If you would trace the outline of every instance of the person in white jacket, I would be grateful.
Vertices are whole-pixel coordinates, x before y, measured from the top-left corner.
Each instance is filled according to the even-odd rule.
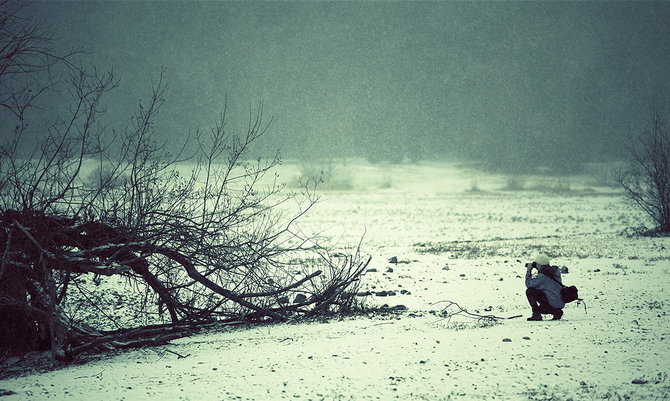
[[[536,255],[535,262],[526,264],[527,269],[525,279],[525,284],[527,288],[526,293],[527,298],[532,310],[532,316],[526,319],[530,321],[542,321],[542,314],[549,314],[553,315],[552,320],[560,320],[563,314],[564,303],[561,296],[561,273],[557,266],[551,266],[549,258],[543,254]],[[534,275],[532,273],[534,268],[538,272]]]

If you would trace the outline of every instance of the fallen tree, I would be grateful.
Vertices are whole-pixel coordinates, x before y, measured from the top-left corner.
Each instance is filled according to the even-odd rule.
[[[335,310],[342,311],[352,307],[354,290],[369,260],[364,261],[357,256],[339,257],[341,264],[337,264],[325,254],[321,254],[321,264],[331,271],[316,270],[287,284],[281,273],[273,275],[278,281],[253,273],[254,266],[244,266],[248,279],[234,282],[237,287],[256,288],[254,292],[236,292],[227,288],[217,276],[222,273],[211,267],[196,267],[192,256],[166,246],[161,246],[136,236],[132,240],[117,227],[69,218],[55,217],[36,212],[5,210],[0,218],[0,225],[4,229],[0,239],[4,246],[0,275],[0,313],[3,351],[12,354],[47,348],[52,350],[57,358],[70,359],[82,352],[164,343],[192,332],[201,324],[218,320],[257,320],[262,318],[284,321],[293,316],[312,316]],[[143,326],[107,331],[76,323],[60,306],[72,292],[71,284],[83,275],[123,276],[158,299],[156,303],[144,303],[145,312],[162,321],[160,309],[168,310],[169,324]],[[296,295],[294,303],[287,296],[292,294]]]
[[[2,184],[5,206],[0,215],[0,328],[3,354],[15,354],[48,347],[56,358],[70,359],[81,352],[162,342],[189,332],[195,325],[216,320],[286,320],[295,316],[310,316],[351,308],[358,281],[368,263],[357,250],[350,256],[331,256],[330,251],[294,230],[295,221],[316,202],[312,197],[296,216],[282,220],[278,207],[296,195],[280,196],[277,185],[264,194],[253,190],[261,176],[278,161],[250,168],[242,157],[249,144],[261,135],[259,117],[241,141],[224,137],[223,129],[213,131],[215,138],[208,150],[221,146],[228,156],[226,164],[216,164],[218,154],[211,152],[198,160],[190,177],[180,177],[178,159],[167,160],[160,147],[152,147],[141,130],[150,124],[147,119],[139,129],[126,134],[122,157],[115,156],[116,163],[96,170],[112,172],[92,186],[81,179],[82,167],[94,154],[99,158],[101,150],[80,153],[72,160],[71,146],[86,150],[88,144],[73,140],[67,132],[48,140],[59,145],[22,161],[4,149],[6,179]],[[144,295],[143,303],[132,307],[141,309],[147,323],[170,322],[158,329],[133,328],[133,339],[127,339],[128,332],[110,331],[78,323],[66,301],[84,290],[80,284],[84,276],[125,278],[128,287]],[[66,185],[54,188],[51,179]],[[227,148],[226,140],[235,142]]]
[[[6,37],[17,42],[3,48],[6,63],[0,71],[3,122],[14,120],[9,128],[4,124],[0,145],[0,358],[36,350],[50,350],[53,359],[71,359],[84,352],[162,343],[193,332],[206,323],[226,321],[280,321],[348,310],[353,307],[355,290],[369,260],[360,254],[360,243],[347,254],[333,252],[310,235],[302,235],[296,223],[317,201],[312,188],[289,194],[268,173],[280,162],[278,157],[252,160],[248,155],[250,146],[267,132],[270,123],[264,121],[262,103],[251,113],[246,128],[238,132],[230,129],[226,109],[209,132],[195,131],[173,152],[157,141],[153,123],[163,103],[166,86],[162,75],[153,85],[150,100],[140,104],[128,127],[116,127],[105,120],[104,98],[117,84],[113,74],[87,71],[71,60],[75,52],[59,58],[48,53],[50,37],[31,33],[30,19],[17,17],[21,7],[10,1],[0,2],[2,33],[17,31],[25,34]],[[26,123],[41,96],[27,96],[41,91],[20,86],[24,82],[45,82],[40,88],[69,96],[69,106],[47,124]],[[106,280],[134,297],[130,303],[120,299],[115,308],[134,312],[130,322],[104,310],[101,300],[107,295],[96,285]],[[49,75],[43,79],[19,80],[8,78],[18,70],[29,76]],[[27,137],[39,139],[34,146],[26,146]],[[22,47],[39,52],[20,52]]]

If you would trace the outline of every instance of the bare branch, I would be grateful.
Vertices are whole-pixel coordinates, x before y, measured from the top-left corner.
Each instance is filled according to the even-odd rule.
[[[659,232],[670,232],[670,133],[666,115],[656,108],[651,114],[647,127],[639,136],[632,141],[629,150],[630,160],[626,168],[618,171],[615,177],[615,181],[622,190],[629,201],[638,207],[656,222]]]

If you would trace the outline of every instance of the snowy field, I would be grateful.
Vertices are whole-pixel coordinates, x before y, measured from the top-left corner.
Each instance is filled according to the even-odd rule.
[[[670,262],[670,238],[643,238],[621,234],[625,229],[647,223],[639,213],[625,205],[613,189],[596,186],[597,177],[525,177],[521,180],[474,172],[451,165],[430,164],[377,167],[361,163],[338,167],[339,182],[321,193],[321,200],[299,224],[304,231],[322,233],[338,244],[352,245],[364,234],[364,251],[373,257],[360,290],[371,294],[360,299],[370,306],[388,305],[388,313],[309,323],[232,327],[174,341],[168,346],[131,351],[45,373],[29,374],[0,381],[0,395],[9,400],[538,400],[665,400],[670,398]],[[539,251],[549,254],[554,264],[570,269],[563,277],[564,283],[577,285],[588,306],[569,304],[561,321],[530,322],[523,281],[524,267]],[[451,301],[473,313],[516,318],[487,323],[466,317]],[[289,163],[280,167],[280,179],[295,181],[301,168]]]

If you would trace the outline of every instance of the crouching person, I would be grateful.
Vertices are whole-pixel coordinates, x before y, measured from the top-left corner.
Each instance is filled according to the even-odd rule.
[[[525,277],[526,295],[532,309],[532,316],[526,319],[530,321],[542,321],[542,314],[549,314],[553,315],[553,320],[558,320],[562,317],[565,304],[562,299],[561,294],[561,288],[562,288],[560,271],[557,266],[551,266],[549,258],[545,254],[540,254],[536,257],[534,262],[526,264],[527,271]],[[533,277],[533,270],[537,271]]]

